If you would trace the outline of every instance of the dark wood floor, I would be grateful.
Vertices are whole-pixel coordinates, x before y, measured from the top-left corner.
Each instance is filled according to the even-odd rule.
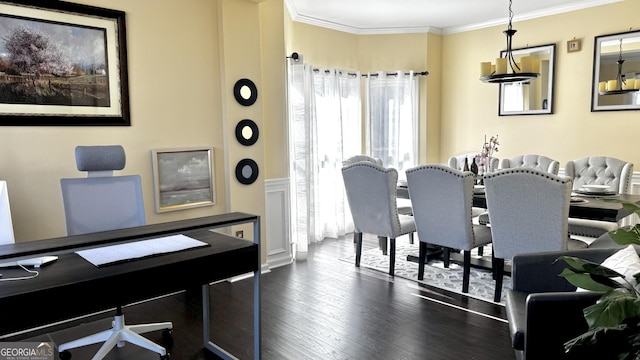
[[[431,288],[419,287],[416,283],[363,268],[358,269],[352,264],[338,259],[354,254],[352,239],[326,240],[320,244],[310,246],[307,259],[288,266],[276,268],[262,276],[262,359],[422,359],[513,359],[504,307]],[[172,321],[174,325],[174,343],[170,357],[177,360],[214,359],[218,358],[202,348],[201,294],[199,288],[125,308],[127,323]],[[252,278],[231,283],[225,281],[212,286],[213,340],[241,359],[252,359]],[[72,324],[85,323],[79,326],[61,325],[3,340],[47,340],[59,343],[110,324],[109,313],[79,320]],[[158,359],[157,355],[130,345],[111,351],[107,359]],[[72,350],[73,359],[90,359],[98,345]],[[365,240],[365,249],[377,246],[377,239]],[[146,335],[153,341],[162,341],[160,332]]]

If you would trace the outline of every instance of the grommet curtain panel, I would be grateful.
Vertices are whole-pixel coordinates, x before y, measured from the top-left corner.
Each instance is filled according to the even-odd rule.
[[[366,142],[367,154],[372,157],[382,159],[384,166],[396,168],[399,174],[399,178],[405,178],[404,171],[418,164],[418,143],[419,79],[413,71],[407,72],[402,71],[392,72],[382,72],[368,73],[365,81],[366,95]]]
[[[306,256],[309,243],[320,241],[326,237],[337,238],[353,231],[353,223],[347,201],[341,174],[342,160],[362,152],[361,121],[362,117],[361,102],[361,73],[345,72],[334,69],[314,69],[311,65],[289,59],[287,72],[288,82],[287,90],[291,193],[292,199],[291,204],[293,239],[296,245],[296,258],[300,259]]]

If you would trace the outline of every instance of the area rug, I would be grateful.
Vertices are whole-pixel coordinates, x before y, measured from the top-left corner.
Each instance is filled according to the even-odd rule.
[[[396,249],[395,276],[414,281],[489,302],[493,303],[495,283],[491,271],[472,267],[470,275],[469,293],[462,294],[463,266],[451,262],[449,268],[444,268],[442,260],[431,260],[425,266],[424,280],[417,280],[418,268],[417,262],[407,261],[407,255],[417,256],[418,252],[417,240],[415,244],[397,243]],[[389,256],[383,255],[381,249],[372,249],[362,252],[361,266],[388,274],[389,266]],[[511,280],[510,276],[504,276],[502,296],[499,304],[504,305],[506,289],[511,288]],[[491,245],[484,247],[484,256],[491,256]],[[355,255],[340,260],[355,263]],[[474,249],[471,257],[479,257]]]

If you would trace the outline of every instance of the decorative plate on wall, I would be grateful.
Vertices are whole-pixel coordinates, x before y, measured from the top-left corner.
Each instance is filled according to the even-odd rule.
[[[256,181],[258,177],[259,171],[257,163],[251,159],[246,158],[241,160],[240,160],[236,166],[235,172],[237,180],[241,183],[247,185],[251,184]]]
[[[253,121],[249,119],[244,119],[237,123],[235,131],[235,135],[237,139],[242,145],[249,146],[255,144],[259,136],[259,132],[257,124]]]
[[[244,78],[239,80],[235,83],[234,90],[234,97],[238,103],[244,106],[250,106],[256,102],[258,94],[256,86],[250,79]]]

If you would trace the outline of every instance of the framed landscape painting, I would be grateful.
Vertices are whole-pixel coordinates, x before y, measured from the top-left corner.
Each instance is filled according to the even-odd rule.
[[[152,150],[156,212],[164,212],[204,206],[211,206],[215,204],[215,192],[213,170],[213,148],[199,148],[168,149]]]
[[[16,0],[12,1],[0,1],[0,79],[0,125],[11,126],[33,125],[48,126],[81,126],[90,125],[107,126],[130,126],[125,19],[125,12],[59,1]]]

